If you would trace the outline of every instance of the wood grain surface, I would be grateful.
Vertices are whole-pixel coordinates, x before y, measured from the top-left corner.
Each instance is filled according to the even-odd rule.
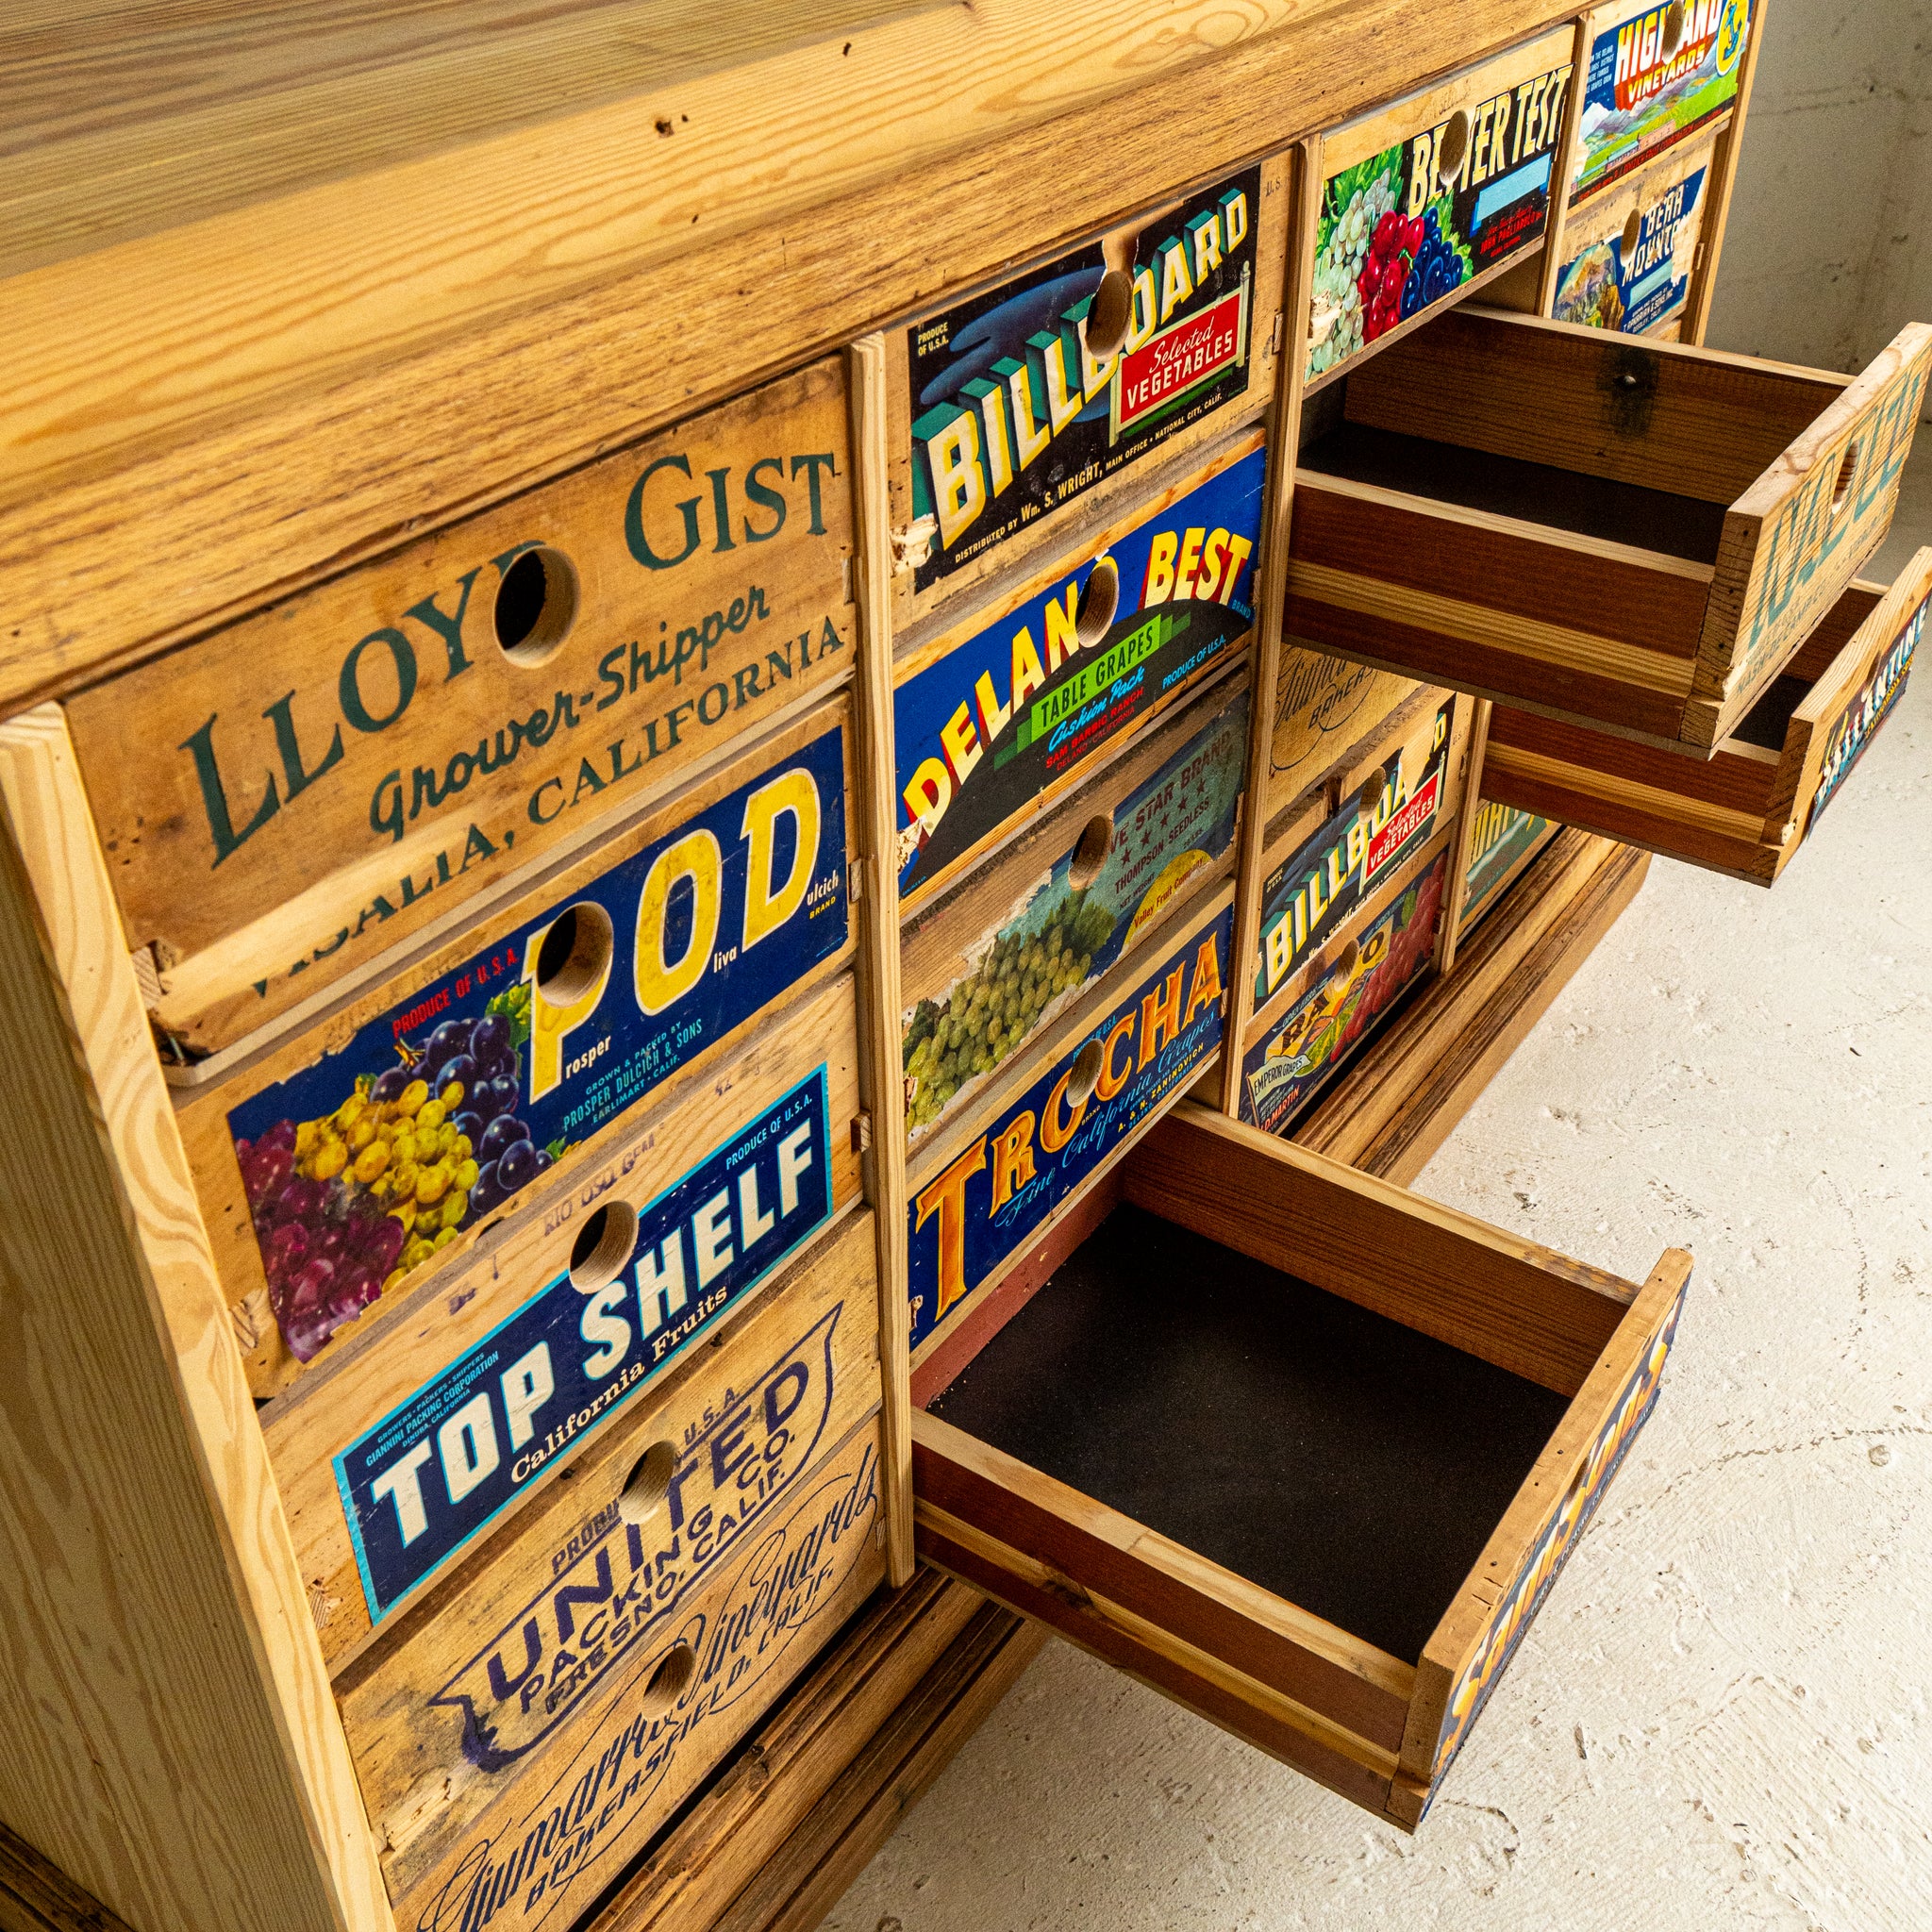
[[[140,1932],[206,1932],[208,1927],[384,1932],[389,1904],[277,1495],[125,951],[71,746],[58,711],[46,707],[0,728],[0,963],[9,990],[0,1023],[18,1103],[0,1109],[0,1254],[7,1341],[0,1349],[0,1424],[8,1476],[0,1486],[0,1715],[13,1742],[0,1774],[0,1814],[41,1853]]]
[[[690,1167],[823,1064],[826,1070],[834,1210],[858,1198],[860,1160],[849,1127],[858,1110],[855,998],[848,975],[769,1024],[724,1071],[678,1104],[634,1117],[602,1157],[556,1188],[532,1187],[529,1200],[441,1277],[378,1301],[345,1338],[334,1359],[301,1378],[263,1414],[263,1428],[325,1655],[336,1669],[367,1639],[371,1624],[331,1458],[569,1268],[575,1241],[595,1205],[608,1199],[642,1208]],[[542,1475],[509,1507],[518,1509],[555,1479],[554,1472]]]
[[[582,126],[567,122],[468,150],[349,179],[316,208],[306,195],[167,232],[12,278],[4,300],[15,360],[0,438],[1,708],[56,691],[391,545],[401,533],[491,504],[928,301],[940,288],[985,279],[1016,255],[1102,227],[1136,200],[1125,181],[1182,181],[1223,170],[1557,17],[1550,0],[1480,0],[1444,14],[1400,0],[1273,0],[1233,10],[1208,0],[1110,1],[1068,58],[1063,12],[1041,0],[998,0],[992,7],[949,7],[824,43],[799,58],[676,84]],[[908,181],[916,183],[922,220],[903,219]]]
[[[152,947],[163,988],[157,1022],[205,1052],[269,1024],[323,983],[352,974],[515,869],[586,835],[852,667],[850,460],[842,366],[831,358],[672,431],[75,697],[68,716],[131,946]],[[520,611],[514,575],[535,559],[547,597],[527,639],[504,620]]]

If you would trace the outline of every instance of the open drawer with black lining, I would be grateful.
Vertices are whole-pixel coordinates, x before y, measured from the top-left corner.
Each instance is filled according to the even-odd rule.
[[[1932,546],[1919,550],[1890,588],[1856,582],[1844,591],[1787,667],[1706,762],[1694,760],[1500,706],[1492,714],[1482,777],[1484,797],[1768,887],[1779,877],[1893,708],[1905,686],[1932,596]]]
[[[1285,617],[1287,641],[1701,758],[1736,728],[1887,533],[1932,361],[1932,327],[1911,324],[1856,378],[1492,310],[1461,308],[1366,360],[1348,375],[1341,399],[1308,411],[1296,478]]]
[[[1050,1275],[913,1424],[919,1554],[1405,1828],[1413,1828],[1654,1402],[1691,1265],[1683,1251],[1667,1250],[1641,1288],[1190,1103],[1153,1129],[1117,1169],[1112,1211],[1085,1217]]]

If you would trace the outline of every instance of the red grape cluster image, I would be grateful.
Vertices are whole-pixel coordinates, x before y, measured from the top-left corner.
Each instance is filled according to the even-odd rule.
[[[1443,228],[1437,206],[1432,203],[1421,216],[1407,217],[1393,210],[1384,214],[1376,224],[1357,283],[1361,304],[1363,341],[1371,341],[1458,286],[1467,275],[1467,263]]]
[[[1441,858],[1414,892],[1414,903],[1405,918],[1399,914],[1386,954],[1368,975],[1353,1011],[1332,1048],[1331,1058],[1339,1060],[1366,1028],[1428,961],[1433,946],[1441,908],[1447,862]]]
[[[556,1150],[537,1147],[517,1110],[523,1087],[520,1048],[528,1037],[529,988],[521,985],[494,998],[481,1017],[442,1021],[419,1051],[399,1041],[405,1063],[356,1080],[354,1089],[331,1113],[306,1121],[279,1120],[252,1141],[234,1143],[277,1324],[290,1352],[306,1364],[341,1329],[480,1217],[549,1168]]]

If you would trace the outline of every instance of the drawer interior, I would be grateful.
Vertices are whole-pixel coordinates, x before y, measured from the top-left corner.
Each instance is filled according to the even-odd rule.
[[[1652,487],[1344,419],[1301,449],[1299,467],[1316,473],[1706,564],[1716,564],[1725,518],[1725,506]]]
[[[1567,1397],[1129,1204],[1119,1205],[930,1407],[935,1416],[1392,1656],[1414,1663],[1567,1409]]]

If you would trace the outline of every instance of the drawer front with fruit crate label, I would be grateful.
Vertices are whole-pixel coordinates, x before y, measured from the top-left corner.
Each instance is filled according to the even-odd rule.
[[[1317,651],[1295,648],[1285,641],[1276,685],[1275,716],[1272,741],[1268,813],[1269,817],[1323,780],[1342,756],[1380,727],[1420,687],[1415,680]]]
[[[1824,743],[1800,837],[1807,839],[1824,810],[1835,796],[1894,708],[1905,689],[1932,603],[1922,595],[1898,631],[1884,642],[1855,691],[1818,734]],[[1912,565],[1916,590],[1932,571],[1932,558],[1922,549]]]
[[[1299,1108],[1343,1062],[1366,1029],[1432,961],[1448,868],[1448,850],[1439,841],[1434,858],[1417,860],[1410,876],[1386,910],[1364,920],[1357,934],[1341,944],[1334,958],[1323,963],[1310,985],[1278,1013],[1260,1016],[1258,1036],[1244,1057],[1240,1118],[1269,1132],[1285,1132]]]
[[[634,1676],[641,1660],[660,1654],[694,1602],[784,1518],[826,1456],[879,1407],[874,1223],[861,1208],[786,1272],[776,1290],[721,1336],[722,1346],[697,1351],[622,1424],[574,1463],[571,1479],[549,1490],[404,1621],[366,1671],[351,1671],[340,1683],[343,1719],[372,1825],[403,1871],[420,1871],[596,1700]],[[431,1766],[438,1788],[431,1804],[422,1803]]]
[[[891,333],[891,447],[907,453],[891,466],[890,486],[901,627],[943,598],[968,591],[1051,530],[1052,513],[1102,487],[1138,458],[1179,440],[1196,441],[1238,409],[1257,408],[1272,391],[1286,216],[1286,164],[1278,159],[1247,168],[1143,212],[1102,237]]]
[[[1252,631],[1266,455],[1258,433],[1100,538],[1087,558],[987,625],[979,621],[914,653],[895,690],[896,786],[900,801],[900,891],[910,901],[987,851],[1023,811],[1062,790],[1095,759],[1232,653]]]
[[[1497,901],[1507,887],[1560,828],[1554,822],[1485,797],[1476,807],[1471,834],[1464,897],[1458,929],[1465,932]]]
[[[1323,198],[1319,213],[1307,366],[1309,381],[1329,375],[1386,335],[1540,242],[1546,225],[1573,68],[1574,34],[1568,25],[1550,31],[1323,137]]]
[[[1748,39],[1754,25],[1752,0],[1616,0],[1586,16],[1587,63],[1581,82],[1583,96],[1569,192],[1577,199],[1640,166],[1646,158],[1690,137],[1730,109],[1738,94]]]
[[[236,1236],[216,1245],[234,1299],[263,1293],[275,1324],[249,1353],[258,1393],[282,1385],[342,1325],[439,1256],[453,1259],[490,1219],[558,1160],[571,1167],[603,1130],[846,947],[845,728],[822,717],[793,728],[677,807],[631,830],[443,952],[368,997],[325,1033],[330,1051],[294,1040],[217,1091],[182,1107],[184,1132],[209,1225]]]
[[[1550,311],[1554,319],[1621,333],[1660,336],[1683,312],[1700,249],[1704,210],[1714,160],[1714,142],[1707,141],[1670,154],[1591,200],[1570,216],[1562,236],[1564,261],[1553,283]]]
[[[1451,790],[1457,699],[1444,701],[1403,738],[1387,744],[1374,774],[1303,843],[1274,866],[1263,882],[1253,997],[1257,1010],[1278,992],[1303,960],[1388,881],[1457,809]]]
[[[852,550],[847,413],[842,364],[833,358],[74,697],[67,715],[131,945],[152,948],[161,985],[156,1025],[185,1058],[197,1058],[255,1031],[565,841],[580,839],[603,814],[627,808],[851,666],[854,628],[846,578]]]
[[[917,1000],[904,1018],[903,1053],[908,1127],[915,1143],[963,1103],[1050,1018],[1058,1018],[1087,986],[1140,944],[1231,849],[1239,816],[1245,768],[1248,696],[1244,680],[1226,688],[1224,708],[1124,796],[1080,826],[1077,840],[1043,872],[1001,879],[1008,893],[999,924],[977,930],[946,956],[963,971]],[[950,897],[933,908],[934,923],[957,927]],[[917,929],[908,931],[908,951],[919,946]]]
[[[1224,905],[1172,949],[1159,966],[1075,1041],[1037,1082],[923,1184],[914,1183],[908,1212],[911,1340],[922,1343],[1108,1157],[1167,1100],[1180,1093],[1221,1044],[1233,909]]]
[[[455,1834],[434,1834],[427,1859],[386,1850],[384,1861],[399,1924],[425,1932],[511,1932],[573,1924],[694,1790],[882,1581],[876,1424],[868,1422],[791,1488],[784,1505],[744,1540],[716,1580],[689,1599],[640,1650],[625,1679],[552,1734]]]

